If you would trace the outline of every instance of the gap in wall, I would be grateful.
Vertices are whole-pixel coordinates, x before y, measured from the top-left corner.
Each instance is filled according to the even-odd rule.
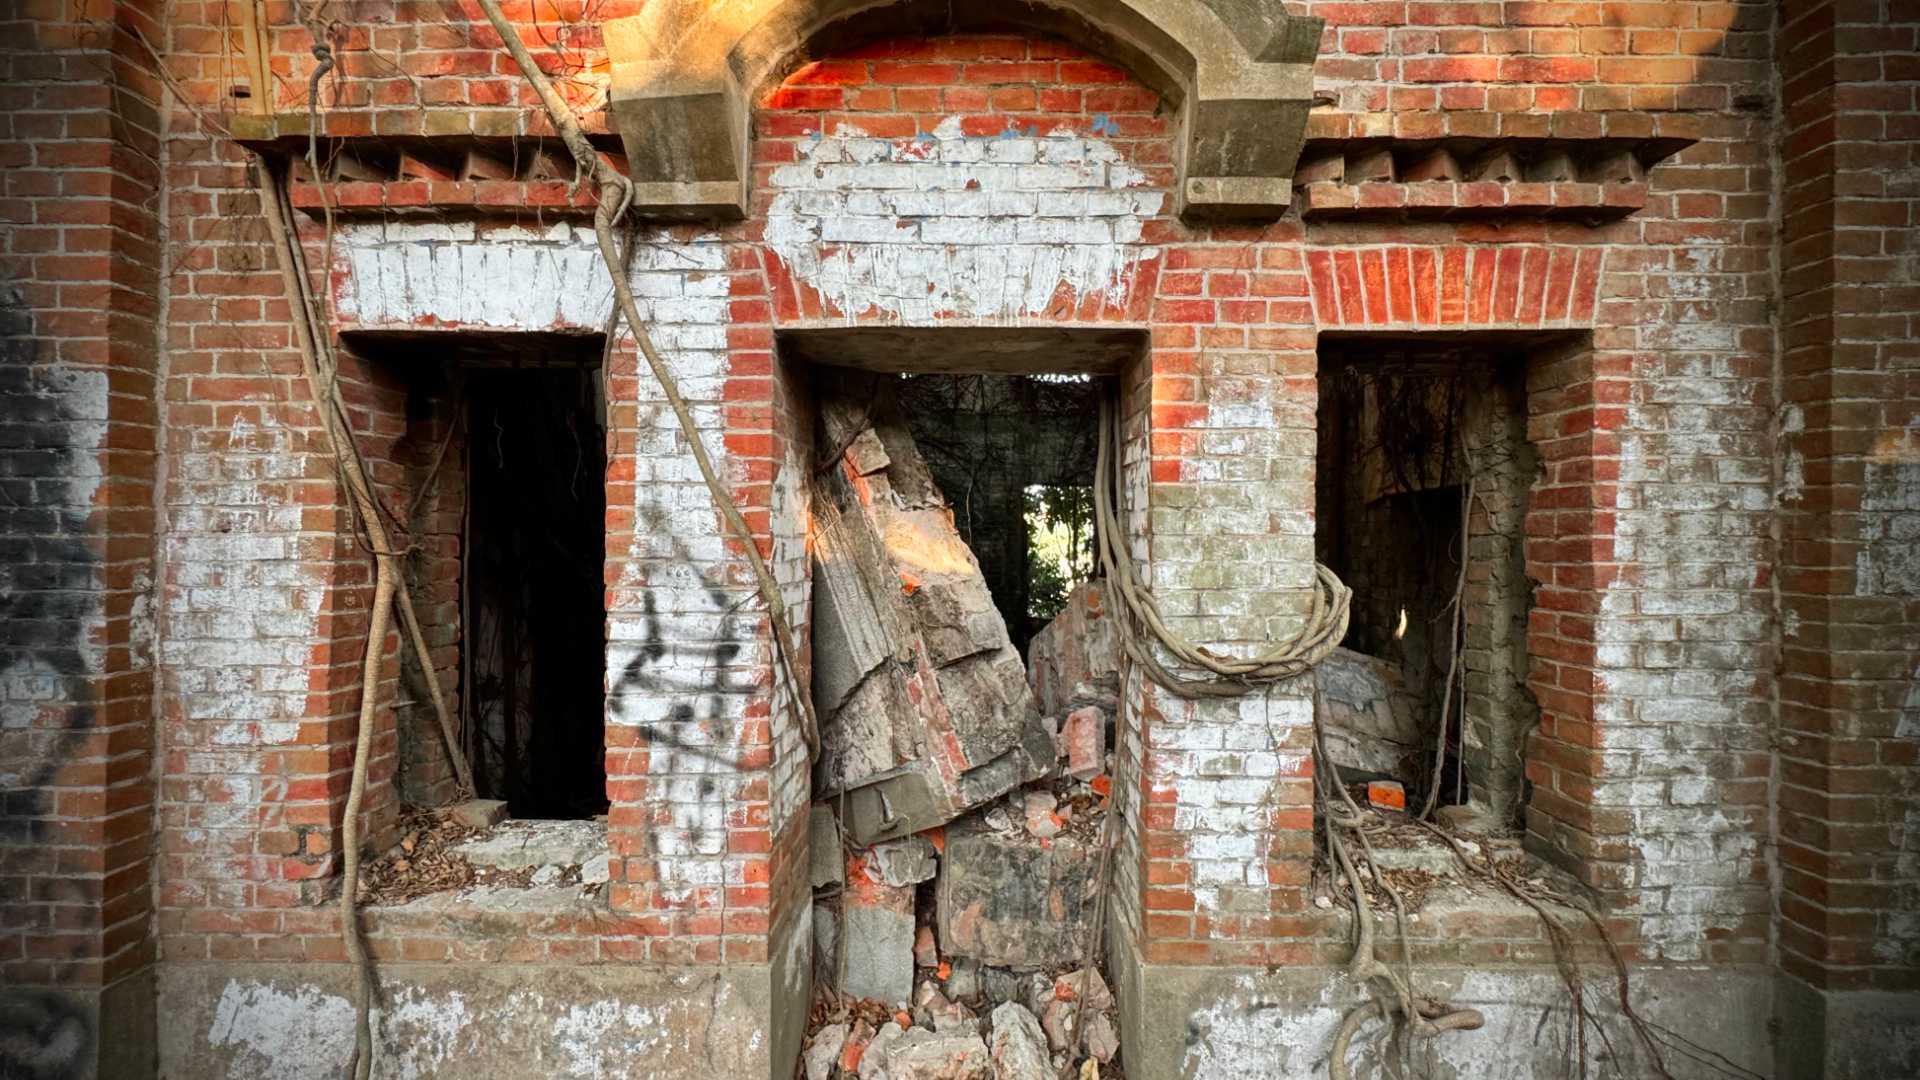
[[[404,391],[404,430],[392,450],[393,507],[409,547],[406,570],[441,679],[456,688],[447,695],[479,797],[503,800],[517,819],[587,819],[607,811],[604,733],[606,416],[599,335],[363,332],[342,336],[380,381]],[[418,664],[410,660],[401,665],[398,781],[403,802],[430,807],[451,798],[451,774]]]
[[[1435,746],[1445,745],[1439,777],[1439,805],[1466,804],[1485,826],[1511,832],[1524,802],[1524,741],[1539,712],[1527,689],[1526,626],[1534,591],[1525,576],[1524,541],[1529,492],[1539,472],[1538,455],[1526,439],[1526,350],[1502,341],[1431,342],[1347,338],[1323,340],[1320,355],[1319,462],[1316,480],[1317,555],[1355,591],[1349,632],[1332,669],[1352,672],[1372,693],[1346,693],[1351,712],[1330,712],[1330,747],[1344,780],[1391,779],[1402,782],[1410,805],[1418,805],[1433,785]],[[1462,605],[1458,623],[1453,616],[1456,592]]]
[[[925,374],[905,376],[898,391],[914,439],[952,509],[959,534],[978,560],[1015,647],[1025,656],[1031,637],[1061,612],[1072,589],[1094,575],[1092,486],[1095,468],[1098,396],[1106,391],[1105,380],[1090,376],[980,375]]]
[[[562,819],[591,817],[607,812],[604,730],[605,421],[596,368],[554,366],[541,368],[485,368],[468,372],[470,498],[467,525],[466,654],[471,691],[471,757],[479,796],[506,800],[514,818]]]

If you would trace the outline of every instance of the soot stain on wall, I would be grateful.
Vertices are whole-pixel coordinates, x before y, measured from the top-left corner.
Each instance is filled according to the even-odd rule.
[[[0,844],[31,844],[44,835],[46,814],[52,809],[52,783],[93,723],[84,641],[99,604],[92,583],[98,561],[86,542],[88,491],[79,491],[98,470],[81,467],[94,448],[77,444],[78,428],[96,419],[83,414],[77,400],[84,391],[78,376],[47,361],[20,288],[10,285],[0,292]],[[50,711],[60,716],[49,726]]]

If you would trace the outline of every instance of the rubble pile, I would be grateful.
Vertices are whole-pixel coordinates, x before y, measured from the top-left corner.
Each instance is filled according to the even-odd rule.
[[[1031,681],[970,550],[894,404],[887,378],[846,371],[832,377],[820,406],[820,444],[833,452],[813,484],[814,700],[823,742],[809,827],[816,984],[823,990],[802,1061],[807,1080],[1050,1080],[1067,1067],[1117,1077],[1113,995],[1089,959],[1096,882],[1111,784],[1110,742],[1118,702],[1117,641],[1098,581],[1076,588],[1064,613],[1035,638]]]
[[[976,983],[968,997],[955,996],[934,977],[919,981],[910,1001],[888,1010],[875,1001],[844,998],[828,992],[815,1010],[802,1057],[803,1076],[808,1080],[1053,1080],[1073,1063],[1076,1075],[1120,1076],[1113,1063],[1119,1049],[1112,992],[1097,969],[1069,969],[1060,972]]]

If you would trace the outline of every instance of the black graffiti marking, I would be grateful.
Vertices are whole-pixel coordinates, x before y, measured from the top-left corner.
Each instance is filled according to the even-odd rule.
[[[53,779],[80,745],[94,718],[85,660],[80,648],[98,600],[92,580],[97,561],[83,539],[89,530],[84,512],[59,505],[78,463],[74,459],[93,450],[72,445],[74,424],[82,420],[40,359],[30,313],[18,288],[8,287],[0,296],[0,495],[0,686],[11,676],[48,672],[58,686],[57,704],[65,710],[54,739],[32,752],[38,759],[18,786],[0,788],[0,844],[34,843],[44,835]],[[24,738],[35,737],[31,723]]]
[[[89,1012],[75,1004],[65,993],[53,990],[0,990],[0,1080],[62,1080],[83,1075],[95,1040]]]
[[[624,716],[627,706],[620,696],[624,691],[634,690],[680,698],[671,704],[663,721],[643,721],[636,725],[650,745],[666,747],[670,755],[661,772],[672,774],[674,753],[711,765],[738,772],[738,761],[712,750],[713,745],[724,744],[730,733],[725,704],[733,690],[728,681],[742,652],[739,607],[714,581],[712,571],[695,565],[682,539],[673,534],[664,514],[654,506],[640,509],[639,521],[656,535],[671,537],[675,563],[695,572],[719,620],[718,640],[707,646],[699,679],[690,680],[661,666],[671,653],[655,593],[649,588],[642,596],[644,634],[642,646],[615,682],[610,707],[615,716]],[[720,786],[703,774],[695,787],[702,803],[712,798]],[[689,830],[689,838],[696,847],[706,839],[706,830],[696,822]],[[704,736],[697,742],[686,737],[690,727]]]

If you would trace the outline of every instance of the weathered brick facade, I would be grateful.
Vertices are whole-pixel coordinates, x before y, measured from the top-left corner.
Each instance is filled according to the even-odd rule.
[[[806,637],[814,392],[806,361],[864,326],[904,329],[897,370],[939,370],[944,344],[981,329],[1120,330],[1135,343],[1119,368],[1126,538],[1175,630],[1241,652],[1296,628],[1314,576],[1317,376],[1333,353],[1505,358],[1519,374],[1512,421],[1538,462],[1519,505],[1482,503],[1476,520],[1507,522],[1524,583],[1488,568],[1469,599],[1530,587],[1523,631],[1468,615],[1469,667],[1537,711],[1500,790],[1527,851],[1583,883],[1631,965],[1645,1013],[1763,1076],[1892,1076],[1920,1066],[1920,561],[1920,284],[1920,21],[1897,0],[1591,2],[1091,0],[838,22],[844,4],[763,1],[706,35],[758,49],[737,220],[712,176],[679,189],[698,220],[639,223],[631,268],[642,312]],[[251,0],[12,6],[0,22],[0,221],[0,1075],[31,1045],[71,1076],[333,1076],[352,1042],[336,890],[373,579],[307,387],[254,179],[288,167],[301,241],[340,343],[346,407],[384,506],[402,532],[439,682],[461,693],[461,475],[435,466],[480,445],[445,386],[421,393],[411,374],[456,352],[597,344],[613,302],[582,189],[525,82],[474,4],[348,3],[327,11],[338,68],[321,81],[320,147],[352,160],[323,185],[305,167],[311,39],[292,6]],[[606,351],[606,771],[612,879],[596,898],[505,912],[419,902],[363,914],[383,989],[380,1075],[790,1076],[810,985],[806,750],[743,550],[727,538],[663,395],[624,330]],[[1134,671],[1125,683],[1115,801],[1123,818],[1107,944],[1130,1077],[1316,1076],[1347,1005],[1348,915],[1314,904],[1313,702],[1306,679],[1229,701],[1180,699]],[[1490,1027],[1435,1043],[1461,1075],[1544,1075],[1561,1057],[1532,1033],[1556,993],[1551,942],[1526,913],[1462,905],[1423,914],[1412,948]],[[1323,19],[1287,213],[1229,221],[1234,187],[1203,171],[1217,96],[1164,57],[1265,25],[1273,64]],[[445,801],[455,789],[410,646],[390,631],[362,835],[391,846],[404,804]],[[622,156],[620,24],[642,3],[508,7],[601,149]]]

